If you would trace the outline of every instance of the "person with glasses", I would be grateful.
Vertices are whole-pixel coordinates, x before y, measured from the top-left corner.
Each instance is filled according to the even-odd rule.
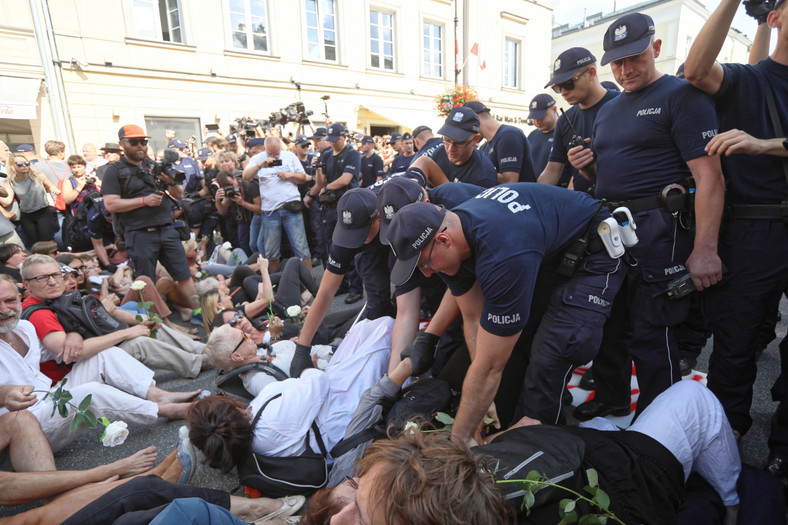
[[[575,47],[562,52],[554,62],[552,76],[544,88],[552,87],[553,91],[562,96],[572,107],[558,118],[553,137],[553,145],[545,168],[537,178],[540,183],[572,188],[577,191],[590,191],[594,184],[578,172],[568,160],[567,154],[575,132],[581,140],[589,139],[592,135],[594,123],[600,109],[620,94],[602,87],[599,79],[596,59],[592,53],[584,48]]]
[[[425,152],[420,151],[406,172],[407,177],[415,172],[433,187],[446,182],[462,182],[488,188],[498,184],[498,174],[492,162],[475,147],[481,139],[479,117],[472,108],[461,106],[453,109],[438,132],[442,137],[442,142],[433,148],[425,148]],[[424,135],[430,129],[419,126],[419,135]],[[427,138],[420,138],[420,142]]]
[[[101,191],[107,211],[113,214],[113,221],[119,221],[124,231],[123,236],[135,273],[156,280],[156,265],[159,260],[177,284],[184,303],[196,308],[195,291],[179,232],[174,226],[173,203],[165,190],[175,199],[183,197],[183,187],[175,184],[173,180],[164,174],[154,178],[153,170],[154,165],[147,155],[148,136],[142,127],[130,124],[120,128],[118,136],[125,154],[119,161],[109,164],[104,174]]]
[[[30,245],[40,241],[48,241],[53,239],[58,226],[56,220],[54,207],[50,205],[48,193],[59,194],[60,192],[52,182],[38,170],[22,154],[14,154],[8,166],[8,172],[10,185],[5,187],[9,196],[16,199],[19,203],[21,214],[21,226]]]

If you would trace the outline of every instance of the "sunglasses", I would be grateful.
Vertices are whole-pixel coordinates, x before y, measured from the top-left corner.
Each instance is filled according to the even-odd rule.
[[[566,81],[559,84],[552,85],[552,89],[557,93],[560,94],[562,90],[570,91],[574,89],[576,81],[589,71],[590,68],[580,73]]]
[[[238,344],[235,347],[231,353],[232,354],[236,353],[240,348],[243,343],[248,340],[250,340],[244,332],[241,332],[242,337]]]
[[[476,135],[472,135],[470,138],[463,142],[458,142],[445,137],[441,138],[445,148],[451,147],[460,148],[465,147],[472,143]]]
[[[24,167],[29,167],[31,163],[28,161],[26,161],[22,162],[19,161],[15,162],[15,164],[16,166],[21,167],[26,166]]]
[[[228,322],[228,323],[231,327],[235,327],[238,322],[244,317],[244,313],[241,311],[237,311],[233,316]]]
[[[148,140],[146,139],[124,139],[128,144],[135,147],[140,145],[145,146],[149,145],[148,144]]]
[[[436,242],[437,234],[436,234],[434,238],[427,258],[424,264],[417,265],[417,269],[422,270],[430,266],[431,258]],[[447,230],[447,227],[444,227],[439,233],[441,233]]]

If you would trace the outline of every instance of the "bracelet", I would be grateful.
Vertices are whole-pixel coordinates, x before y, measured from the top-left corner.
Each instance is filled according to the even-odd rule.
[[[143,195],[142,200],[142,205],[144,208],[145,204],[145,198]]]

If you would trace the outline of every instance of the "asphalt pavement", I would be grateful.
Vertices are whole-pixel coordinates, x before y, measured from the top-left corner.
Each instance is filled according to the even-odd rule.
[[[156,445],[159,462],[175,448],[179,428],[183,421],[169,421],[161,418],[155,426],[129,425],[130,434],[124,445],[113,448],[102,447],[99,438],[102,432],[98,429],[89,430],[54,456],[58,470],[82,470],[123,458],[151,445]],[[772,401],[768,391],[779,373],[779,360],[778,343],[786,334],[788,327],[788,302],[784,298],[780,305],[782,318],[777,327],[777,338],[771,342],[761,357],[758,364],[759,371],[752,406],[753,425],[749,433],[742,438],[740,445],[743,461],[759,467],[764,465],[768,456],[767,442],[770,419],[777,405]],[[184,379],[171,372],[157,371],[155,377],[158,386],[167,390],[178,391],[205,389],[215,392],[214,382],[216,370],[208,370],[195,379]],[[208,487],[232,491],[239,485],[235,474],[223,475],[200,463],[191,482],[197,486]],[[36,506],[32,504],[12,507],[0,507],[0,516],[9,516]],[[341,295],[334,299],[331,310],[358,309],[363,303],[348,306],[344,304],[345,295]],[[711,341],[704,349],[696,369],[704,372],[708,370],[708,357],[711,351]],[[316,273],[321,273],[322,268],[316,268]]]

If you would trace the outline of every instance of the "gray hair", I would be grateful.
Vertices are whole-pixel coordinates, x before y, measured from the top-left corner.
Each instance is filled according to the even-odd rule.
[[[51,257],[47,255],[39,254],[33,254],[27,257],[26,257],[22,264],[20,271],[21,276],[25,280],[27,280],[29,276],[28,270],[30,266],[37,264],[53,264],[58,265],[58,269],[60,267],[57,261]]]
[[[227,324],[225,324],[212,331],[205,345],[203,352],[211,364],[215,368],[228,371],[235,368],[239,365],[230,358],[237,342],[234,342],[231,331],[236,329]]]
[[[202,298],[203,297],[211,292],[218,291],[219,283],[217,279],[213,277],[209,277],[198,282],[195,289],[198,296]]]

